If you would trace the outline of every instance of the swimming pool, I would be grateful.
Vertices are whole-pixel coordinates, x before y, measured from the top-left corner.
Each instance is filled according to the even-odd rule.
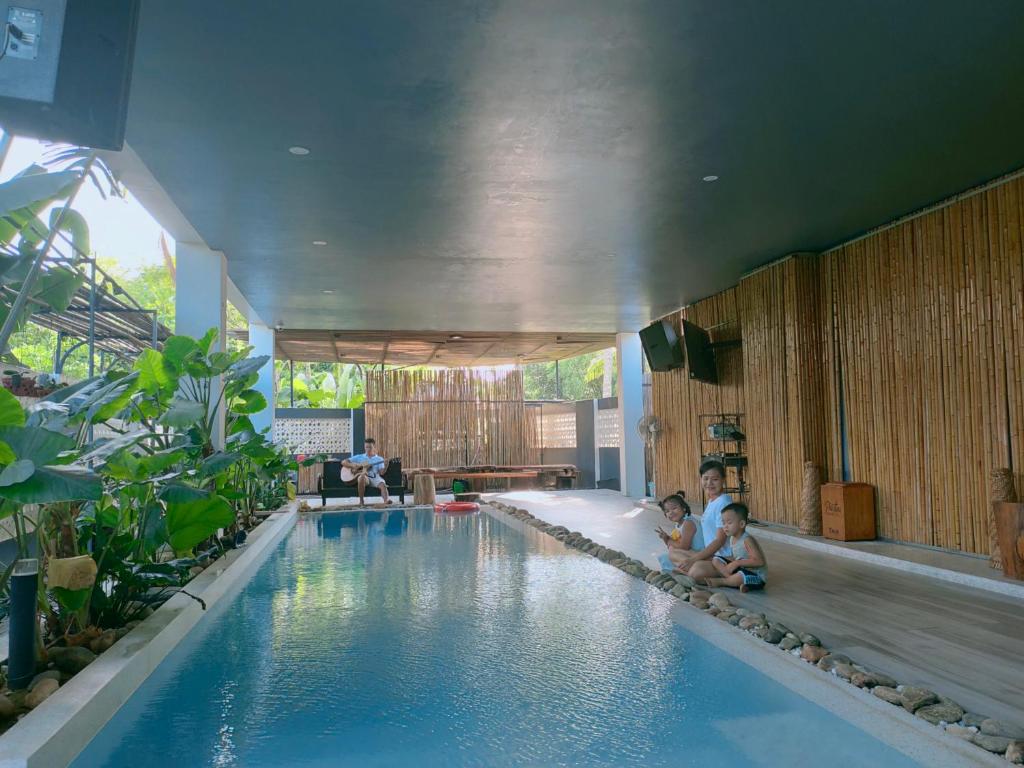
[[[332,513],[301,519],[233,600],[223,600],[155,671],[78,757],[74,766],[386,766],[402,764],[483,766],[528,765],[785,765],[902,766],[915,764],[902,754],[680,627],[672,618],[674,598],[532,530],[522,532],[486,515],[450,517],[419,510],[408,513]]]

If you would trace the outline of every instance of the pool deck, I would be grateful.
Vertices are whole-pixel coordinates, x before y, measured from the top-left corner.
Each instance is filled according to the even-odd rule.
[[[967,710],[1024,727],[1024,601],[1015,583],[995,577],[993,586],[972,580],[987,578],[985,561],[884,542],[844,547],[796,537],[780,530],[753,527],[769,562],[770,585],[764,592],[744,594],[728,589],[733,604],[760,611],[797,631],[815,633],[827,647],[905,683],[922,686],[953,699]],[[660,513],[610,490],[549,492],[529,491],[495,494],[491,497],[525,509],[547,522],[577,530],[598,542],[618,549],[654,568],[664,547],[652,530],[665,522]]]

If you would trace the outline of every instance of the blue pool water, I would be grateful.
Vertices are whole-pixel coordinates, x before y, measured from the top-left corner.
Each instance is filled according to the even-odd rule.
[[[608,766],[911,766],[908,758],[679,627],[670,617],[675,599],[596,560],[571,551],[531,529],[522,533],[486,516],[448,517],[421,511],[408,514],[334,514],[302,520],[233,600],[224,600],[164,662],[74,762],[79,768],[105,766]]]

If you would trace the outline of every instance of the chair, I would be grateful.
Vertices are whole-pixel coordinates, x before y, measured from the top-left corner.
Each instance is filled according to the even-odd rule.
[[[317,479],[317,491],[326,506],[328,498],[351,498],[359,496],[358,487],[354,484],[350,486],[342,483],[341,476],[341,460],[330,460],[323,463],[323,472]],[[405,504],[405,488],[400,457],[390,459],[382,476],[386,483],[390,495],[399,497],[400,503]],[[366,485],[364,497],[380,496],[379,490],[375,487]]]

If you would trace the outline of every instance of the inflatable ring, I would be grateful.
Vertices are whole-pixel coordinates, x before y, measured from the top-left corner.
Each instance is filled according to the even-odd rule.
[[[440,503],[434,505],[435,512],[439,513],[454,514],[463,514],[477,512],[481,509],[478,503],[472,502],[459,502],[454,501],[450,502]]]

